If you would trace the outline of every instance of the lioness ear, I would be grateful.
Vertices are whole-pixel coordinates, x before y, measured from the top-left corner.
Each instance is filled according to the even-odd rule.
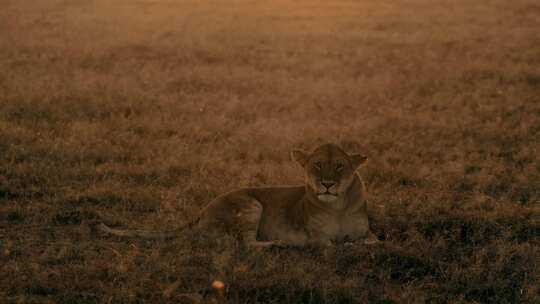
[[[291,156],[293,160],[297,162],[302,166],[304,167],[307,162],[308,157],[306,153],[300,150],[294,150],[291,152]]]
[[[368,159],[368,157],[360,154],[354,154],[350,156],[353,168],[357,169],[360,166],[366,163]]]

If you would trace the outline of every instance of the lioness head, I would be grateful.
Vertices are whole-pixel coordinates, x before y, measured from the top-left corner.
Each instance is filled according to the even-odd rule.
[[[301,165],[305,169],[306,179],[306,184],[319,200],[325,202],[333,202],[346,192],[354,179],[355,170],[362,164],[366,162],[367,157],[359,154],[348,155],[338,146],[331,144],[326,144],[319,147],[313,152],[309,154],[299,150],[292,150],[292,158]]]

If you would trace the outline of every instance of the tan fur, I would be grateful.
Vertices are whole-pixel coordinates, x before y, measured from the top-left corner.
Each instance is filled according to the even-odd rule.
[[[319,147],[311,155],[297,150],[292,153],[293,158],[303,167],[306,174],[305,186],[288,187],[247,188],[225,194],[216,198],[203,209],[197,219],[187,225],[201,228],[235,233],[251,246],[265,246],[279,244],[302,245],[308,243],[327,243],[335,239],[363,240],[367,245],[378,241],[370,231],[367,210],[366,189],[360,177],[356,172],[357,168],[366,161],[366,157],[359,155],[348,155],[336,145],[327,144]],[[137,236],[150,238],[161,237],[173,237],[186,227],[163,233],[147,231],[112,229],[101,223],[98,228],[104,232],[120,236]]]

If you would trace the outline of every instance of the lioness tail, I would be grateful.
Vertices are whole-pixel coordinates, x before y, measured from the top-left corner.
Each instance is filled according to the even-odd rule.
[[[102,232],[122,237],[138,237],[148,239],[165,239],[177,237],[179,236],[179,233],[188,228],[192,228],[199,220],[199,219],[190,222],[189,223],[179,228],[173,230],[165,231],[134,230],[120,229],[112,228],[108,226],[103,223],[96,224],[96,229]]]

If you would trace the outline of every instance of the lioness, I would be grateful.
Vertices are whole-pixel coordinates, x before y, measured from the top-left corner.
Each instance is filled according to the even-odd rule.
[[[357,168],[366,161],[367,157],[357,154],[349,155],[336,145],[328,144],[318,147],[311,155],[295,149],[291,157],[305,169],[305,185],[292,187],[247,188],[231,192],[218,197],[211,202],[204,208],[196,219],[188,224],[189,227],[197,226],[203,229],[221,229],[228,232],[235,232],[250,246],[262,247],[280,244],[302,245],[308,243],[328,243],[332,240],[346,238],[350,240],[362,239],[366,244],[377,243],[377,238],[370,232],[367,210],[366,189],[360,177],[356,172]],[[173,231],[160,233],[148,231],[112,229],[101,223],[98,227],[101,231],[120,236],[163,237],[172,237],[185,227]]]

